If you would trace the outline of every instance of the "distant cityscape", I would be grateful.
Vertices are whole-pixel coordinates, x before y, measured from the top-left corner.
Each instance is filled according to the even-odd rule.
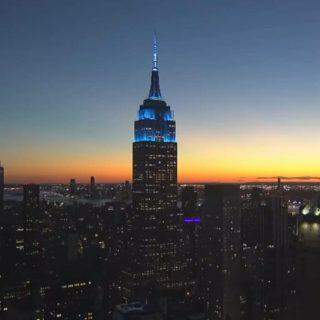
[[[237,184],[225,183],[195,184],[177,184],[177,160],[176,125],[172,109],[162,97],[158,69],[158,42],[154,36],[150,90],[147,97],[140,106],[134,128],[132,180],[117,184],[97,183],[94,176],[88,176],[88,183],[79,183],[71,176],[69,184],[5,184],[6,165],[0,166],[0,246],[1,283],[0,319],[45,320],[49,319],[180,320],[213,320],[316,319],[320,276],[318,269],[320,262],[320,183],[302,183],[281,181]]]

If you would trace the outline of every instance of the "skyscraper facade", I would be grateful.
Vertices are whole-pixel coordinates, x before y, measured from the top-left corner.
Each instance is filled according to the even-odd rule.
[[[2,165],[1,164],[0,162],[0,213],[2,212],[4,204],[4,169]]]
[[[30,184],[23,187],[23,204],[24,226],[24,247],[28,272],[34,276],[35,276],[37,267],[39,267],[42,253],[41,244],[41,231],[42,229],[40,213],[40,192],[39,185],[34,184]]]
[[[217,184],[205,186],[205,196],[203,208],[202,227],[200,242],[201,243],[199,265],[199,297],[203,304],[205,312],[209,319],[240,319],[240,307],[239,276],[240,266],[239,262],[240,244],[240,214],[239,210],[240,198],[240,190],[239,185],[231,184]]]
[[[181,196],[181,209],[183,220],[183,230],[184,254],[185,260],[187,264],[187,269],[185,273],[185,277],[187,282],[187,294],[191,301],[195,298],[194,291],[195,293],[195,286],[198,281],[199,253],[199,235],[201,231],[201,215],[198,209],[197,202],[198,194],[193,186],[187,186],[182,189]]]
[[[131,260],[132,264],[128,273],[129,279],[129,287],[138,288],[154,286],[168,289],[180,285],[176,282],[175,274],[179,267],[175,265],[177,249],[175,222],[177,209],[177,146],[175,134],[175,123],[173,113],[161,95],[158,70],[158,52],[156,37],[153,46],[153,66],[151,76],[151,82],[149,94],[140,107],[135,125],[133,149],[133,183],[132,187],[133,207],[132,225],[133,229],[133,239],[131,243],[131,248],[134,255]]]
[[[288,218],[288,205],[279,180],[278,186],[278,190],[272,195],[266,198],[261,204],[259,218],[259,234],[257,250],[257,256],[258,260],[257,267],[257,277],[256,294],[254,315],[255,319],[293,319],[296,312],[295,306],[296,292],[296,279],[295,252],[292,235],[289,233]]]

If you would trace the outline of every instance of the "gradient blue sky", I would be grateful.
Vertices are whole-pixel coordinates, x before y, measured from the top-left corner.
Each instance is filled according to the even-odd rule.
[[[263,175],[320,175],[320,131],[319,127],[320,109],[320,64],[320,1],[272,0],[143,1],[73,0],[1,0],[0,7],[0,110],[0,157],[7,170],[8,181],[67,181],[71,176],[82,180],[94,173],[99,181],[114,181],[130,178],[133,123],[139,106],[148,91],[152,58],[151,53],[152,30],[157,29],[160,46],[160,80],[162,93],[175,112],[177,124],[179,148],[179,176],[181,181],[249,179]]]

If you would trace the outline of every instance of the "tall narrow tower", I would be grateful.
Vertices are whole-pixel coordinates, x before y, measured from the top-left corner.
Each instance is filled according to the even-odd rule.
[[[2,212],[4,204],[4,169],[0,161],[0,213]]]
[[[90,187],[89,189],[91,197],[95,197],[96,193],[96,189],[95,178],[94,176],[91,176],[90,181]]]
[[[154,35],[153,50],[153,66],[151,74],[151,83],[148,97],[144,101],[138,112],[138,118],[135,122],[135,127],[133,149],[133,217],[132,221],[133,231],[132,251],[134,255],[131,261],[129,290],[139,289],[140,293],[145,288],[155,287],[168,289],[175,286],[175,269],[176,243],[173,239],[176,235],[175,228],[175,220],[177,208],[177,145],[175,135],[175,123],[172,112],[162,97],[160,90],[158,67],[158,42]]]

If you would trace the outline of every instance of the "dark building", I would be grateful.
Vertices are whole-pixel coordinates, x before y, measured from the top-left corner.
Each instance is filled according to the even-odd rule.
[[[30,185],[25,185],[23,188],[23,205],[25,209],[34,209],[39,207],[40,197],[40,192],[39,185],[33,184],[28,184]]]
[[[131,196],[131,185],[129,181],[125,181],[123,193],[123,197],[124,201],[132,202],[131,201],[132,197]]]
[[[245,250],[248,248],[252,248],[256,247],[259,239],[259,216],[262,198],[262,191],[257,188],[253,188],[248,199],[245,199],[241,204],[241,239]]]
[[[94,197],[96,195],[96,191],[95,178],[94,176],[91,176],[90,181],[90,193],[91,197]]]
[[[149,94],[140,107],[135,125],[133,149],[133,183],[132,187],[133,207],[133,216],[131,220],[133,228],[133,238],[130,249],[134,253],[131,260],[130,270],[126,272],[128,293],[135,289],[155,287],[170,289],[181,285],[175,276],[179,269],[176,265],[177,242],[174,240],[177,235],[175,224],[177,209],[177,145],[175,137],[175,123],[172,112],[161,95],[159,81],[157,53],[157,43],[155,38],[153,54],[153,67],[151,75],[151,84]]]
[[[70,194],[72,195],[76,194],[77,190],[77,184],[75,179],[70,179]]]
[[[194,216],[195,212],[197,208],[197,194],[193,186],[187,186],[183,188],[181,194],[181,207],[183,214],[185,217],[190,216]]]
[[[199,272],[200,272],[198,293],[199,299],[209,319],[240,319],[240,287],[239,282],[240,278],[239,274],[240,270],[240,214],[239,210],[240,198],[240,190],[239,185],[231,184],[218,184],[205,186],[205,198],[203,207],[202,228],[200,241],[201,245]]]
[[[32,274],[36,269],[39,265],[41,258],[41,249],[40,245],[41,239],[41,228],[40,205],[40,192],[39,185],[34,184],[30,184],[23,187],[23,196],[24,238],[24,249],[26,257],[27,265],[27,269],[28,273]]]
[[[242,247],[241,254],[241,272],[242,270],[241,279],[241,319],[254,319],[253,314],[253,306],[255,299],[255,289],[257,276],[258,254],[259,231],[260,229],[259,224],[261,212],[262,190],[254,188],[242,198],[241,207],[241,243]]]
[[[181,209],[183,220],[183,228],[184,250],[185,260],[187,263],[187,269],[185,273],[185,280],[187,284],[188,290],[188,295],[191,301],[194,299],[195,287],[198,280],[198,274],[199,260],[198,262],[199,254],[199,233],[201,230],[200,224],[201,222],[201,215],[198,209],[197,204],[197,193],[193,186],[187,186],[182,189],[181,194]]]
[[[1,164],[1,161],[0,164],[0,213],[2,212],[4,205],[4,168]]]
[[[278,182],[278,190],[272,195],[267,197],[261,202],[259,216],[259,230],[257,252],[257,282],[255,288],[255,304],[254,319],[293,319],[296,313],[295,307],[296,291],[296,278],[295,255],[295,250],[293,244],[293,235],[289,233],[287,203],[284,197],[280,182]]]

